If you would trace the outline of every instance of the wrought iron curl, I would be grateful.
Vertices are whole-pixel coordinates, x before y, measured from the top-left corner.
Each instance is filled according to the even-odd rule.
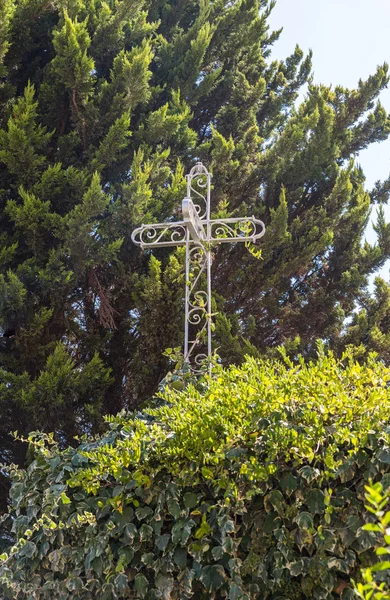
[[[207,320],[207,306],[208,296],[206,291],[200,290],[193,294],[193,299],[189,298],[189,305],[190,309],[188,315],[188,321],[190,324],[197,325],[203,320]]]
[[[191,367],[191,371],[196,374],[203,375],[207,370],[209,358],[207,354],[204,353],[200,353],[193,356],[193,362]]]
[[[201,267],[206,255],[205,254],[205,249],[202,244],[201,246],[200,244],[190,248],[189,253],[191,260],[195,266],[195,264],[198,264],[200,268]]]
[[[232,238],[233,237],[236,237],[237,231],[232,228],[232,227],[225,223],[219,222],[211,224],[211,231],[212,237],[214,237],[217,239],[223,238],[228,236],[226,235],[230,234]]]
[[[197,163],[191,170],[187,178],[187,196],[192,198],[193,194],[197,197],[197,201],[194,201],[194,206],[200,219],[207,219],[209,212],[209,173],[202,163]],[[205,190],[207,194],[202,194],[200,190]]]
[[[142,247],[173,246],[184,245],[186,242],[186,228],[184,223],[179,222],[177,223],[167,223],[161,224],[143,225],[133,231],[131,237],[132,241]]]
[[[240,241],[238,242],[250,241],[255,242],[263,236],[265,232],[265,227],[263,222],[253,217],[249,217],[245,218],[234,218],[219,220],[210,220],[210,242],[217,242],[224,243],[224,241],[229,242]]]
[[[188,363],[191,358],[191,364],[195,365],[195,355],[196,349],[203,345],[204,332],[208,326],[208,310],[209,296],[207,291],[203,289],[204,284],[203,275],[207,268],[208,260],[208,254],[203,245],[199,244],[188,250],[188,272],[189,278],[186,299],[187,304],[186,317],[186,327],[195,327],[198,329],[194,338],[187,341],[187,347],[186,356]],[[187,329],[187,337],[189,333],[189,329]]]

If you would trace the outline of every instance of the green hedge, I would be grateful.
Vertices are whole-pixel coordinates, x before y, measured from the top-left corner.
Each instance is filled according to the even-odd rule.
[[[16,543],[2,558],[0,573],[4,596],[15,599],[181,599],[309,599],[354,598],[350,579],[359,580],[360,568],[374,560],[375,533],[361,529],[365,522],[375,518],[364,510],[364,483],[371,478],[387,487],[390,482],[389,390],[390,370],[371,357],[365,365],[358,365],[349,354],[340,360],[320,352],[317,362],[292,364],[286,359],[260,362],[249,359],[242,367],[217,370],[201,391],[191,387],[183,391],[167,390],[160,402],[136,415],[121,415],[110,421],[110,429],[103,438],[81,440],[79,448],[61,451],[45,436],[36,435],[31,438],[36,457],[26,471],[11,470],[12,484],[9,519]]]

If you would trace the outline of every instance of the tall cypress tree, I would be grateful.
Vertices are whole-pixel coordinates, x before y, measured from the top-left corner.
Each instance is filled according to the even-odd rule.
[[[266,222],[267,232],[262,244],[262,260],[258,260],[241,247],[218,247],[214,257],[214,305],[217,315],[216,344],[224,361],[240,360],[245,353],[265,353],[281,343],[309,354],[317,337],[340,345],[345,318],[352,314],[358,297],[365,291],[368,277],[390,256],[390,229],[383,219],[378,222],[379,241],[374,247],[361,241],[373,201],[386,199],[389,185],[379,186],[371,196],[364,188],[364,175],[353,158],[370,144],[388,138],[390,120],[377,98],[388,82],[387,64],[353,90],[311,84],[311,55],[305,57],[299,47],[284,61],[271,61],[270,51],[280,32],[271,32],[266,22],[274,3],[267,0],[52,0],[0,0],[0,320],[0,460],[23,462],[24,451],[8,434],[17,429],[23,434],[37,428],[52,431],[66,445],[77,433],[100,429],[102,414],[135,407],[154,392],[169,365],[161,352],[182,342],[183,253],[169,249],[143,254],[131,243],[130,234],[136,226],[177,216],[185,188],[184,174],[200,158],[213,172],[213,215],[255,214]],[[296,108],[297,94],[309,82],[307,98]]]

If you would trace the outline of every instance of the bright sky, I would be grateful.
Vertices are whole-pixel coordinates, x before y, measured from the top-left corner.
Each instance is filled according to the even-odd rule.
[[[360,78],[364,79],[375,72],[376,66],[390,61],[389,27],[390,21],[390,0],[278,0],[269,20],[272,29],[284,28],[279,40],[275,45],[273,54],[274,58],[284,58],[292,53],[297,42],[303,51],[313,50],[313,61],[314,79],[316,83],[332,84],[355,88]],[[377,180],[385,180],[390,174],[390,140],[372,146],[361,153],[359,160],[367,178],[367,186],[369,190]],[[381,102],[390,113],[390,88],[382,93]],[[375,238],[373,232],[367,232],[367,238],[371,243]],[[389,266],[380,274],[388,280]],[[390,204],[384,208],[390,222]]]

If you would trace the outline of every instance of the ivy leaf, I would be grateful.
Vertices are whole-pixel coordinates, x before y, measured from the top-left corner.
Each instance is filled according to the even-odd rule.
[[[169,542],[170,538],[170,534],[164,534],[162,535],[157,537],[156,540],[156,546],[160,551],[164,551],[166,548]]]
[[[96,553],[94,548],[91,548],[87,554],[85,560],[85,570],[87,571],[91,568],[91,564],[92,560],[96,557]]]
[[[214,478],[214,474],[213,471],[206,467],[202,467],[201,472],[203,476],[205,479],[209,480]]]
[[[64,505],[70,504],[71,502],[70,498],[67,496],[65,492],[64,491],[61,495],[61,500]]]
[[[138,533],[138,531],[136,527],[133,523],[128,523],[124,528],[123,533],[124,541],[131,546],[133,543]]]
[[[350,569],[346,562],[343,560],[336,557],[333,557],[329,559],[327,563],[328,569],[334,569],[336,570],[344,573],[349,574],[350,570]]]
[[[294,520],[297,524],[299,528],[304,529],[312,529],[314,525],[313,520],[313,518],[311,514],[305,511],[303,511],[298,514]]]
[[[388,560],[384,560],[383,562],[377,563],[372,567],[371,566],[371,571],[384,571],[388,569],[390,569],[390,561]]]
[[[300,529],[296,532],[295,536],[295,540],[301,552],[304,547],[310,547],[312,543],[313,539],[312,534],[306,529]]]
[[[145,566],[150,567],[152,566],[155,560],[155,556],[154,553],[150,552],[148,553],[146,553],[141,556],[141,561]]]
[[[224,553],[224,550],[222,546],[217,546],[213,548],[211,553],[215,561],[217,561],[221,559]]]
[[[218,564],[219,565],[208,566],[204,567],[201,572],[200,580],[208,591],[213,592],[221,588],[224,584],[226,580],[226,575],[223,566]]]
[[[186,548],[177,547],[174,553],[173,559],[176,565],[182,569],[186,566],[187,562],[187,552]]]
[[[181,541],[182,545],[186,544],[192,532],[192,528],[195,526],[195,522],[191,519],[183,523],[184,524],[182,530]]]
[[[177,521],[176,521],[172,528],[171,537],[172,537],[172,541],[175,545],[176,544],[180,543],[182,538],[182,533],[184,522],[181,520]]]
[[[390,448],[386,446],[385,445],[377,454],[377,459],[381,462],[386,464],[390,464]]]
[[[128,593],[129,589],[128,582],[128,577],[123,573],[121,573],[115,578],[114,583],[119,593],[122,594]]]
[[[153,529],[151,526],[144,523],[141,527],[139,531],[140,539],[141,542],[145,541],[149,541],[152,539],[153,535]]]
[[[168,600],[171,598],[171,594],[174,584],[173,580],[172,578],[162,574],[160,574],[156,577],[155,582],[155,584],[158,590],[163,593],[163,598],[164,600]]]
[[[264,504],[268,513],[270,511],[272,506],[276,510],[278,514],[283,514],[284,510],[284,501],[283,494],[278,490],[272,490],[264,499]]]
[[[218,518],[218,523],[221,529],[221,532],[225,535],[229,533],[233,533],[235,530],[235,526],[233,521],[229,516],[225,515],[223,517]]]
[[[99,556],[94,558],[91,562],[91,567],[99,577],[101,577],[103,573],[103,556]]]
[[[196,532],[195,533],[195,537],[196,539],[200,539],[209,534],[212,530],[210,526],[208,525],[205,514],[203,514],[202,518],[202,522],[200,526]]]
[[[288,495],[290,496],[297,488],[297,478],[292,475],[291,473],[288,473],[283,475],[280,481],[280,486],[283,491],[284,492]]]
[[[146,577],[141,574],[137,574],[134,580],[134,589],[137,593],[139,598],[144,598],[147,592],[149,584],[147,579],[146,578]]]
[[[20,552],[20,556],[24,556],[28,558],[32,558],[32,557],[35,553],[37,548],[35,543],[31,541],[29,541],[25,543]]]
[[[120,557],[120,562],[121,562],[123,566],[128,566],[126,565],[130,564],[134,557],[134,551],[131,547],[127,546],[123,546],[125,547],[120,548],[118,552],[118,553]]]
[[[277,513],[273,511],[267,515],[264,521],[264,525],[263,530],[265,534],[269,534],[274,531],[279,527],[281,520]]]
[[[318,470],[311,467],[309,465],[305,465],[299,470],[299,474],[309,483],[310,483],[318,476],[319,472]]]
[[[19,483],[14,483],[12,487],[10,492],[10,496],[15,504],[19,504],[20,500],[23,498],[24,492],[24,486],[23,484],[18,482]]]
[[[111,583],[107,583],[103,585],[102,591],[101,600],[117,600],[118,596],[115,592],[114,585]]]
[[[363,528],[360,528],[357,533],[357,540],[362,549],[367,550],[375,546],[376,541],[376,537],[374,533],[369,531],[364,531]]]
[[[378,525],[374,523],[366,523],[362,528],[363,530],[368,531],[377,532],[381,532],[381,527]]]
[[[137,509],[135,513],[138,520],[141,521],[145,519],[153,514],[153,512],[151,508],[147,506],[143,507],[141,507]]]
[[[302,558],[300,560],[292,562],[288,564],[287,565],[288,570],[289,570],[292,577],[296,577],[305,572],[305,564]]]
[[[315,488],[316,489],[309,490],[306,495],[305,501],[310,510],[314,514],[320,514],[324,512],[325,506],[325,496],[321,489]]]
[[[66,584],[67,589],[72,592],[82,590],[83,584],[82,579],[79,577],[73,577],[73,578],[67,581]]]
[[[125,527],[128,523],[132,521],[134,517],[134,511],[132,507],[130,506],[126,506],[121,513],[119,511],[115,511],[114,515],[114,519],[117,524],[121,529]]]
[[[87,458],[81,454],[77,453],[76,452],[71,461],[72,466],[76,467],[80,467],[85,464],[88,463],[88,458]]]
[[[198,500],[197,502],[197,497],[195,493],[187,492],[184,496],[183,498],[184,506],[189,509],[195,508],[197,506]]]
[[[171,498],[167,501],[168,511],[177,521],[179,519],[181,515],[181,511],[179,503],[175,500]]]
[[[243,592],[242,588],[238,586],[234,581],[230,586],[229,593],[229,597],[228,595],[229,600],[243,600],[244,598],[248,598],[248,596]]]
[[[327,590],[322,587],[318,586],[315,586],[313,592],[313,599],[318,600],[331,600],[332,596],[330,595],[329,594]]]

